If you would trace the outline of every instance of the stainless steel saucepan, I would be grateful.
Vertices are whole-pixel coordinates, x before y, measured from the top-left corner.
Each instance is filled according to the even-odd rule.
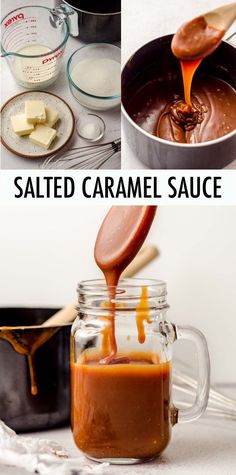
[[[151,41],[136,51],[123,68],[122,77],[122,107],[124,128],[128,143],[136,155],[147,167],[155,169],[219,169],[224,167],[236,158],[236,130],[217,139],[202,143],[191,144],[173,143],[150,134],[137,125],[129,114],[129,99],[146,84],[151,81],[159,75],[165,80],[172,75],[178,76],[182,82],[180,66],[178,61],[171,52],[171,46],[172,34]],[[236,48],[230,43],[223,41],[214,53],[204,60],[196,74],[202,73],[220,78],[236,89]]]
[[[72,36],[76,37],[80,40],[87,43],[98,42],[114,43],[121,41],[121,0],[104,0],[100,1],[96,0],[55,0],[54,4],[55,6],[54,15],[64,19],[67,18]]]

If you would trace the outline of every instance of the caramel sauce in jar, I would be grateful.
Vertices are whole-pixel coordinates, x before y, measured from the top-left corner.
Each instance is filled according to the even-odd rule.
[[[170,438],[170,424],[169,420],[170,396],[170,373],[171,369],[170,362],[160,363],[157,355],[140,351],[126,354],[117,354],[116,364],[100,364],[101,354],[96,354],[71,365],[72,428],[74,440],[77,446],[90,457],[99,459],[110,458],[128,458],[143,459],[155,457],[166,448]]]

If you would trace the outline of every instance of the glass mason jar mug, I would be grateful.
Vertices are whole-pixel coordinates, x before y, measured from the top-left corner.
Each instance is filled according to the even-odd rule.
[[[115,298],[109,301],[109,293],[103,280],[85,281],[80,283],[78,288],[79,302],[79,314],[72,327],[71,350],[71,415],[73,436],[76,444],[89,458],[98,461],[108,461],[112,463],[135,463],[150,459],[160,454],[169,443],[172,426],[177,423],[192,421],[201,416],[208,404],[210,365],[207,344],[205,338],[200,331],[190,327],[177,326],[166,319],[166,314],[168,307],[166,299],[166,283],[154,280],[127,279],[121,280],[116,290]],[[194,406],[183,409],[176,408],[172,401],[171,361],[173,343],[179,339],[189,339],[195,344],[198,357],[198,382]]]

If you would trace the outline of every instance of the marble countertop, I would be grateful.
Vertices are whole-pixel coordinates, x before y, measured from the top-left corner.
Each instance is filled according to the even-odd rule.
[[[167,0],[148,0],[148,3],[141,0],[130,0],[123,3],[122,12],[122,64],[124,65],[134,52],[146,43],[156,38],[169,34],[174,33],[181,24],[193,17],[215,8],[225,3],[229,3],[229,0],[201,0],[197,2],[194,0]],[[122,168],[129,169],[143,169],[147,168],[144,164],[140,162],[129,147],[124,133],[122,133]],[[226,35],[227,37],[231,34],[235,32],[235,26],[232,26]],[[226,168],[232,168],[236,169],[236,159]]]
[[[63,64],[61,72],[55,83],[48,88],[46,92],[51,92],[59,96],[63,99],[70,105],[77,120],[81,112],[86,111],[76,100],[72,95],[70,91],[66,75],[66,64],[71,54],[84,44],[76,38],[70,37],[67,44],[63,59]],[[43,161],[40,159],[30,159],[19,157],[15,155],[2,146],[1,149],[1,155],[0,168],[5,169],[39,169]],[[28,90],[16,84],[5,58],[1,58],[1,104],[3,104],[13,96]],[[96,113],[102,117],[106,124],[106,133],[103,139],[100,143],[111,141],[120,137],[120,109],[110,111],[100,112]],[[10,11],[22,5],[22,0],[9,0],[1,5],[1,16],[6,14]],[[119,152],[107,162],[102,168],[111,169],[119,169],[121,158]],[[23,5],[36,5],[38,4],[50,7],[54,6],[54,0],[44,0],[39,2],[36,0],[26,0]],[[79,138],[75,131],[72,141],[74,147],[87,145],[89,143]]]
[[[173,427],[172,439],[169,446],[159,458],[152,462],[133,466],[110,466],[106,471],[106,475],[152,475],[156,474],[175,475],[198,475],[201,473],[205,475],[235,475],[236,459],[236,421],[216,419],[212,420],[205,417],[196,422],[180,425]],[[79,453],[73,441],[69,427],[45,432],[30,434],[29,435],[35,437],[43,437],[54,440],[64,446],[74,458]],[[1,475],[27,475],[28,472],[22,469],[11,467],[1,466],[0,471]]]

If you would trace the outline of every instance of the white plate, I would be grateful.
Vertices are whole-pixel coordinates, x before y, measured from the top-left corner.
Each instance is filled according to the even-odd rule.
[[[73,113],[71,109],[67,103],[59,97],[51,93],[40,91],[27,91],[13,97],[4,104],[1,110],[1,139],[4,146],[16,155],[28,158],[44,158],[53,154],[63,148],[73,135],[75,125],[75,121]],[[29,141],[29,136],[20,137],[15,134],[12,128],[10,116],[25,112],[24,111],[24,104],[26,100],[42,100],[45,105],[57,110],[59,114],[60,119],[54,127],[57,131],[57,136],[51,145],[49,149],[45,150],[39,146]]]

